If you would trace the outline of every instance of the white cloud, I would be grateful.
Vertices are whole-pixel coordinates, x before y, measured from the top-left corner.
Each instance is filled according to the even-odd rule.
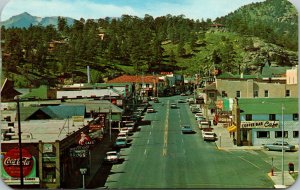
[[[2,14],[2,20],[5,20],[14,15],[20,14],[26,11],[32,15],[41,17],[50,16],[68,16],[76,19],[83,18],[103,18],[107,16],[112,17],[119,17],[124,14],[127,14],[142,17],[146,14],[154,16],[162,16],[167,14],[176,15],[184,15],[188,18],[198,19],[205,18],[203,19],[209,18],[214,19],[219,16],[223,16],[243,5],[256,1],[264,1],[262,0],[185,0],[173,2],[172,1],[156,0],[130,1],[135,3],[127,6],[119,5],[115,1],[111,0],[104,4],[102,0],[27,0],[10,0],[4,8]],[[124,4],[128,2],[123,2]]]

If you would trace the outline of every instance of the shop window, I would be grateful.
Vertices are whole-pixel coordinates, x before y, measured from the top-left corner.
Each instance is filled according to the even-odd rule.
[[[293,138],[298,138],[299,136],[299,131],[293,131]]]
[[[269,92],[270,91],[266,90],[264,92],[264,97],[269,97]]]
[[[148,87],[150,86],[147,82],[146,87],[146,88],[150,88]]]
[[[236,96],[237,98],[241,97],[241,92],[240,91],[236,91]]]
[[[286,90],[285,96],[288,97],[290,97],[290,90]]]
[[[252,114],[246,114],[246,121],[252,121]]]
[[[222,97],[227,97],[227,93],[224,91],[222,91]]]
[[[255,90],[253,95],[254,97],[258,97],[258,92],[259,91]]]
[[[270,132],[268,131],[257,131],[257,138],[270,138]]]
[[[275,131],[275,138],[282,138],[282,131]],[[288,138],[288,131],[284,131],[284,138]]]
[[[298,113],[294,113],[296,114],[293,114],[293,119],[294,121],[298,121],[299,119]]]
[[[269,114],[269,120],[274,121],[276,120],[276,115],[274,114]]]

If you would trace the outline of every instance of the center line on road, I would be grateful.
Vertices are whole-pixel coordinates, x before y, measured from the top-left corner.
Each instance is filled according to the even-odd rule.
[[[145,148],[144,155],[146,155],[147,151]]]
[[[166,122],[164,130],[164,143],[163,152],[163,156],[166,156],[167,152],[167,148],[168,134],[169,118],[169,100],[167,103],[167,109],[166,118]]]

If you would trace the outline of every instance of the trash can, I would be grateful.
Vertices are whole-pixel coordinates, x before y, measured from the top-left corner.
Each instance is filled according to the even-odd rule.
[[[236,145],[237,143],[237,141],[234,137],[233,142],[233,144]]]
[[[289,171],[289,173],[294,173],[294,164],[293,163],[289,163],[288,165]]]

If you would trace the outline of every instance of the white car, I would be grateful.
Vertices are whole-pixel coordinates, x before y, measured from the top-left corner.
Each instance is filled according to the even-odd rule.
[[[135,123],[136,122],[129,122],[124,125],[128,128],[129,133],[130,132],[133,132],[134,131]]]
[[[104,158],[106,162],[113,163],[118,163],[120,159],[120,155],[119,152],[115,151],[110,151],[106,153],[106,157]]]
[[[128,140],[128,136],[126,132],[121,132],[119,133],[117,138],[125,138],[127,142]]]
[[[147,108],[147,113],[154,113],[156,111],[152,108]]]
[[[126,133],[128,135],[129,134],[129,130],[128,127],[124,127],[120,128],[120,133]]]
[[[215,136],[216,137],[215,133],[211,131],[202,131],[202,134],[204,141],[215,141],[216,140]]]

